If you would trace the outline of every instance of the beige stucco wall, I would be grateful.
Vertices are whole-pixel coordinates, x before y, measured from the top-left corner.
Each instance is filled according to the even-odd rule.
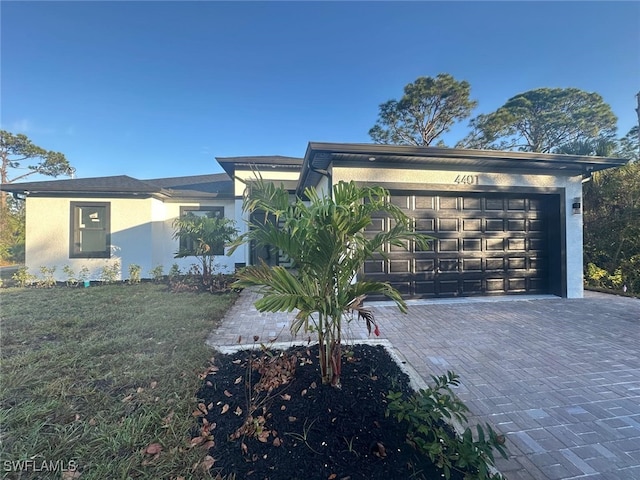
[[[255,180],[257,173],[250,170],[237,170],[235,172],[234,185],[234,193],[236,197],[243,196],[246,186],[240,179],[247,181]],[[299,177],[299,172],[293,172],[271,171],[265,168],[264,168],[258,173],[263,180],[272,180],[276,182],[290,180],[297,181]]]
[[[572,209],[573,198],[579,198],[582,205],[582,185],[580,176],[514,174],[466,171],[426,170],[378,168],[356,168],[334,167],[332,171],[332,178],[334,183],[353,180],[361,182],[370,182],[378,184],[393,183],[419,184],[423,185],[422,191],[437,190],[449,186],[468,191],[480,190],[476,186],[506,187],[556,188],[565,190],[565,212],[567,291],[567,298],[583,298],[583,233],[582,214],[573,214]],[[471,176],[472,185],[460,185],[455,181],[459,175]]]
[[[55,278],[61,282],[67,278],[62,269],[68,264],[77,274],[84,265],[89,269],[91,279],[99,279],[101,268],[119,261],[122,279],[128,278],[128,269],[130,264],[135,263],[142,267],[142,278],[150,277],[150,270],[158,265],[162,265],[166,274],[173,263],[177,263],[184,271],[197,262],[195,258],[174,259],[174,254],[178,249],[178,241],[173,239],[173,220],[179,216],[181,206],[223,206],[227,217],[234,218],[235,214],[234,200],[227,200],[204,202],[187,202],[165,203],[157,199],[119,199],[98,197],[84,198],[49,198],[27,197],[26,214],[26,246],[25,261],[30,273],[38,275],[41,266],[56,267]],[[111,247],[111,259],[69,258],[70,225],[71,201],[110,202]],[[215,259],[222,271],[233,271],[234,263],[244,261],[243,252],[237,252],[233,257],[219,256]]]
[[[61,269],[67,264],[77,273],[84,265],[90,270],[91,279],[98,279],[102,267],[119,262],[124,278],[128,277],[129,264],[138,263],[146,271],[151,262],[152,243],[151,232],[151,199],[112,199],[100,197],[94,197],[78,199],[74,198],[47,198],[27,197],[26,214],[26,265],[31,273],[38,274],[40,266],[56,267],[55,277],[59,280],[65,280],[66,276]],[[96,202],[110,202],[111,250],[111,259],[94,258],[69,258],[71,201]]]

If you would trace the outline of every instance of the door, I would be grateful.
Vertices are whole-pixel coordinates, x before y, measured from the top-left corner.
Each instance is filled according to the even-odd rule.
[[[404,248],[385,245],[386,259],[381,254],[366,262],[363,275],[372,280],[388,281],[407,298],[423,298],[485,295],[551,293],[554,277],[560,277],[560,247],[559,196],[538,194],[472,193],[447,192],[428,194],[392,192],[389,201],[403,209],[412,219],[415,230],[434,238],[426,250],[418,250],[413,242],[407,242]],[[378,216],[367,229],[367,234],[372,235],[390,228],[392,219]]]

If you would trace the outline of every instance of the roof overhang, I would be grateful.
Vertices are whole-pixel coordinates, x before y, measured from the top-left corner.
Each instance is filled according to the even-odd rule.
[[[46,197],[73,197],[84,198],[88,197],[131,198],[155,198],[163,200],[173,199],[177,200],[227,198],[233,198],[233,184],[226,174],[220,174],[141,180],[126,176],[101,177],[78,179],[70,179],[4,184],[0,186],[2,191],[11,193],[15,196]]]
[[[300,171],[303,163],[303,158],[280,156],[275,155],[271,156],[253,156],[231,157],[216,157],[217,161],[227,174],[233,179],[237,170],[241,170],[260,171],[268,168],[277,171]]]
[[[326,175],[330,166],[344,166],[356,168],[386,168],[432,170],[466,170],[501,173],[576,176],[588,176],[593,172],[627,164],[627,159],[604,157],[593,157],[542,153],[424,147],[372,144],[357,144],[309,142],[303,162],[302,169],[296,194],[300,195],[306,187],[317,185],[321,176]]]

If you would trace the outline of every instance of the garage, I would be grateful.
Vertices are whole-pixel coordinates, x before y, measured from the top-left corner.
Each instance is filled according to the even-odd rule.
[[[549,294],[567,298],[583,297],[582,226],[582,184],[591,180],[591,173],[625,164],[624,159],[527,152],[497,151],[399,145],[330,143],[310,142],[303,160],[296,194],[304,199],[305,189],[311,188],[321,195],[331,195],[331,187],[341,182],[354,182],[359,185],[382,187],[389,192],[389,200],[403,209],[413,221],[415,230],[433,238],[428,249],[421,251],[412,244],[396,247],[385,246],[385,251],[367,262],[357,276],[375,281],[390,282],[406,299]],[[366,234],[373,235],[391,228],[389,218],[375,218]]]
[[[368,279],[389,282],[407,298],[433,298],[482,295],[527,294],[561,294],[561,252],[560,195],[511,192],[507,193],[413,192],[392,191],[389,201],[402,209],[413,221],[415,230],[432,238],[428,249],[421,251],[412,242],[402,247],[385,245],[385,256],[378,255],[366,263],[363,274]],[[390,218],[379,217],[374,219],[367,232],[370,236],[392,227]]]

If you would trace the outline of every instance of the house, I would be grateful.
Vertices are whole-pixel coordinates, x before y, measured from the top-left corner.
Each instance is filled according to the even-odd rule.
[[[54,267],[58,280],[64,280],[63,267],[68,265],[76,271],[86,265],[95,277],[103,266],[119,262],[126,278],[127,266],[133,263],[142,266],[143,276],[156,266],[163,265],[166,271],[175,262],[186,270],[193,260],[173,258],[180,244],[173,236],[172,220],[190,211],[203,215],[221,215],[235,220],[241,232],[248,226],[241,206],[246,186],[241,180],[250,181],[259,172],[263,179],[280,184],[301,197],[308,186],[328,195],[334,183],[353,180],[362,185],[381,185],[390,191],[390,201],[402,208],[413,219],[416,230],[434,237],[429,249],[422,252],[407,244],[407,249],[394,247],[367,262],[361,275],[377,280],[388,281],[409,298],[512,294],[551,294],[568,298],[582,297],[582,183],[595,171],[623,165],[624,159],[532,153],[401,146],[310,142],[303,158],[273,156],[216,158],[226,173],[196,176],[140,180],[125,176],[44,181],[2,185],[2,190],[26,199],[26,265],[35,273],[41,266]],[[281,260],[250,245],[229,256],[218,256],[222,271],[263,260],[275,265]],[[389,218],[376,218],[368,230],[373,233],[389,228]]]

